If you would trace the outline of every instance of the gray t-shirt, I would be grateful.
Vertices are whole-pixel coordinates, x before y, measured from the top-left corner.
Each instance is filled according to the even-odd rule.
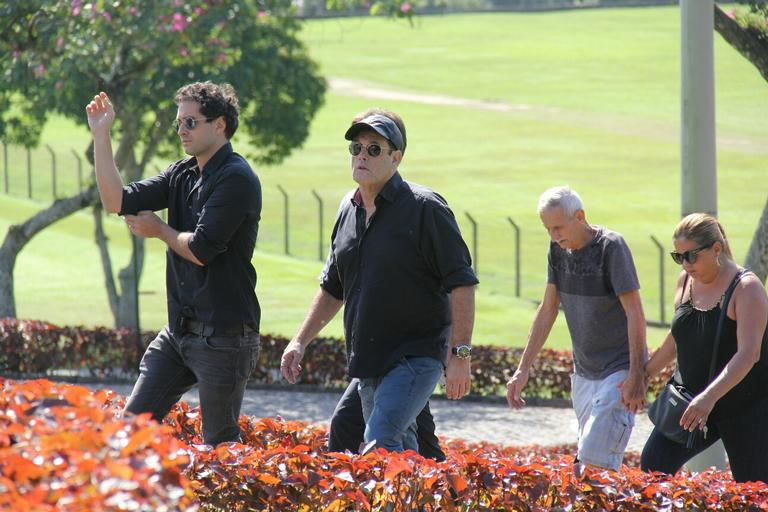
[[[614,232],[598,226],[596,236],[584,247],[575,251],[565,250],[552,241],[549,252],[548,283],[556,285],[572,340],[575,371],[580,376],[594,380],[602,379],[617,371],[629,368],[629,346],[626,315],[618,296],[624,293],[639,289],[639,282],[631,253],[622,236]]]

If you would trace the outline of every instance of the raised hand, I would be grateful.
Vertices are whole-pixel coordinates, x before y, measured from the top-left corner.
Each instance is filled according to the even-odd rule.
[[[114,108],[109,98],[105,92],[100,92],[86,107],[88,122],[90,128],[93,134],[99,133],[108,132],[114,122],[115,116]]]

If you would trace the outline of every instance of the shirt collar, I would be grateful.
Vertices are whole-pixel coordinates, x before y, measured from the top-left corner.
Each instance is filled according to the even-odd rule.
[[[397,170],[378,193],[377,198],[380,197],[390,203],[393,203],[404,181]],[[359,187],[354,193],[351,200],[356,207],[362,205],[362,197]]]
[[[228,142],[220,148],[217,151],[206,164],[204,168],[205,174],[209,176],[216,172],[221,167],[228,157],[233,151],[232,144]]]

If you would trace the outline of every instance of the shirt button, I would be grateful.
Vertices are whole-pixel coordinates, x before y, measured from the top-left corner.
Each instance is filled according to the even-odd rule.
[[[180,281],[180,286],[184,286],[185,284],[185,282],[184,281]]]

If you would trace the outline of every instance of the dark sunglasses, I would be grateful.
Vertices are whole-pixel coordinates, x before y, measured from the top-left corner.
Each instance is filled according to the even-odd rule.
[[[711,243],[700,247],[699,248],[683,252],[683,253],[674,252],[670,252],[670,255],[675,262],[676,263],[682,265],[685,260],[690,264],[694,264],[696,262],[698,253],[707,249],[711,248],[714,244],[714,242]]]
[[[382,151],[382,147],[377,143],[372,143],[366,146],[358,142],[353,142],[348,146],[349,151],[352,156],[358,156],[365,147],[367,154],[371,157],[378,157]],[[393,150],[391,148],[388,153],[391,154]]]
[[[178,133],[182,125],[188,130],[194,130],[196,127],[199,121],[204,121],[208,123],[214,120],[214,118],[203,118],[185,117],[183,120],[175,119],[172,124],[174,130]]]

